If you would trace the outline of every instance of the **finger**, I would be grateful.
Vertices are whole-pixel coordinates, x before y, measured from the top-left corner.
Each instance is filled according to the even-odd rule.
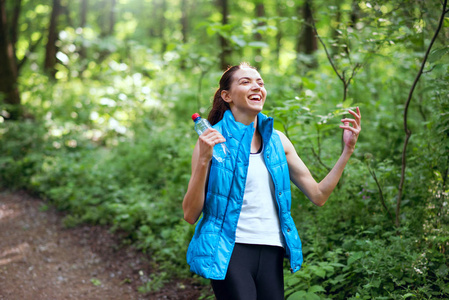
[[[209,135],[215,133],[213,132],[218,132],[217,130],[212,128],[209,128],[207,129],[201,134],[206,136]]]
[[[211,138],[203,137],[205,136],[200,136],[199,139],[201,144],[206,146],[213,147],[215,144]]]
[[[353,123],[351,124],[357,123],[356,120],[349,118],[345,118],[340,120],[342,121],[340,122],[348,123],[346,122]]]
[[[353,127],[358,128],[360,128],[360,124],[355,120],[354,119],[344,118],[346,119],[342,119],[341,122],[345,123],[345,124],[345,125],[349,125],[350,124],[346,124],[347,123],[349,123],[353,124]]]
[[[214,133],[206,137],[216,142],[217,143],[221,143],[226,141],[226,140],[220,133],[216,132],[217,133]]]
[[[208,129],[202,134],[206,137],[219,137],[224,138],[222,134],[218,131],[216,129],[210,128]]]
[[[357,108],[357,112],[361,120],[361,113],[359,107],[357,106],[356,110]]]
[[[211,146],[213,146],[217,144],[225,142],[227,140],[217,131],[213,131],[207,132],[207,131],[202,135],[200,136],[200,140],[207,144]]]
[[[350,109],[349,108],[348,112],[355,117],[355,118],[358,122],[359,123],[360,123],[361,117],[359,114]]]
[[[224,138],[218,137],[213,139],[214,144],[217,144],[222,143],[226,141]]]
[[[200,137],[204,140],[210,140],[217,136],[218,132],[217,132],[212,129],[207,129]]]
[[[355,134],[358,135],[360,131],[360,130],[353,128],[355,127],[340,125],[340,128],[344,129],[349,130]]]

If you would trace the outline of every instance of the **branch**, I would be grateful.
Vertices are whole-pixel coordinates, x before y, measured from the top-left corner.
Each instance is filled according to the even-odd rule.
[[[398,191],[398,196],[396,210],[396,227],[399,227],[400,224],[399,219],[400,208],[405,178],[406,160],[406,152],[409,140],[412,133],[408,126],[407,122],[408,110],[415,88],[423,72],[424,67],[427,60],[432,47],[435,41],[442,26],[444,19],[444,15],[447,13],[446,8],[447,4],[447,0],[444,0],[442,11],[442,13],[440,17],[438,26],[430,43],[425,54],[424,58],[419,71],[413,83],[411,88],[405,105],[404,112],[404,120],[403,118],[404,129],[406,136],[404,143],[402,155],[402,163],[401,178]]]
[[[359,68],[360,70],[363,64],[359,63],[356,63],[356,64],[353,70],[352,69],[352,73],[350,77],[347,82],[348,83],[348,87],[351,81],[354,77],[356,74]]]
[[[341,76],[336,67],[333,61],[325,44],[318,33],[316,28],[313,16],[312,17],[312,26],[318,39],[322,45],[324,49],[328,59],[335,72],[340,79],[341,80],[344,82],[344,78]]]
[[[432,72],[433,70],[436,66],[434,66],[436,65],[432,66],[432,68],[426,71],[423,71],[423,74],[426,74]]]
[[[325,165],[322,161],[320,157],[315,151],[313,147],[310,147],[310,148],[312,151],[312,153],[319,163],[321,165],[326,169],[327,169],[328,172],[330,172],[331,168],[329,168],[326,164]]]
[[[381,202],[383,207],[384,207],[388,214],[390,219],[391,220],[393,221],[394,219],[390,211],[386,205],[382,189],[375,173],[375,171],[370,168],[369,164],[367,164],[368,169],[376,184],[378,189]]]

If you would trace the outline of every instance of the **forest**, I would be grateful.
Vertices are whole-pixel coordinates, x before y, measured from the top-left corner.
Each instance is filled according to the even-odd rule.
[[[317,181],[322,180],[336,161],[342,149],[339,121],[351,108],[359,107],[363,116],[362,129],[356,148],[336,189],[324,207],[314,206],[296,187],[292,187],[292,214],[303,243],[304,263],[300,271],[291,275],[285,262],[285,299],[440,299],[449,298],[449,16],[448,0],[239,0],[0,0],[0,187],[10,190],[24,190],[43,199],[66,214],[63,222],[67,228],[85,224],[103,224],[124,235],[124,243],[131,244],[150,256],[158,270],[142,288],[142,292],[159,289],[173,278],[195,278],[202,286],[210,283],[190,273],[185,257],[195,227],[183,220],[182,201],[191,173],[191,156],[197,137],[190,116],[194,113],[207,114],[221,74],[230,65],[247,62],[258,69],[265,82],[268,95],[263,113],[274,118],[276,128],[286,134]]]

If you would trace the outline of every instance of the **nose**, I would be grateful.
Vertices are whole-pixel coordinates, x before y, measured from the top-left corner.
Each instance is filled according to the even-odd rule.
[[[260,86],[257,82],[254,81],[253,83],[252,81],[251,90],[260,90],[261,87]]]

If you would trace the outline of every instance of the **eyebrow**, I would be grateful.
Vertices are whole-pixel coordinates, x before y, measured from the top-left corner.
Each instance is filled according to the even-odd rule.
[[[251,80],[253,78],[247,77],[242,77],[237,80],[240,81],[242,80],[245,79]],[[263,79],[259,77],[255,79],[255,80],[259,81],[257,80],[262,80],[263,82]]]

